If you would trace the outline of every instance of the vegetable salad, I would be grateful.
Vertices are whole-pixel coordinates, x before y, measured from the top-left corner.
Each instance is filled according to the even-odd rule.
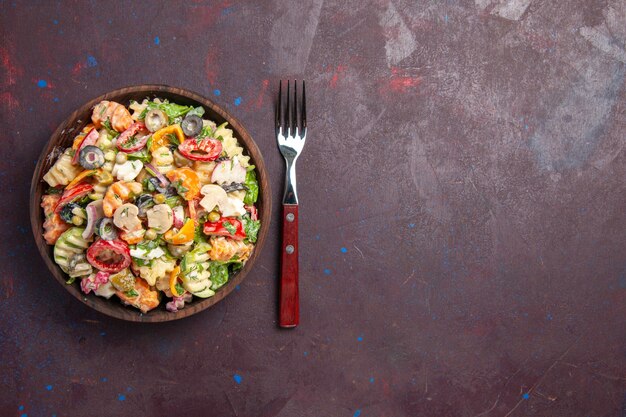
[[[62,151],[43,179],[49,186],[41,201],[45,216],[43,236],[49,245],[53,245],[54,260],[68,276],[67,284],[79,281],[82,292],[108,298],[115,295],[125,304],[133,306],[145,313],[155,308],[165,299],[167,311],[176,312],[195,297],[208,298],[229,281],[229,276],[242,267],[252,253],[261,224],[255,207],[259,188],[254,167],[226,123],[219,126],[204,118],[205,108],[181,105],[157,99],[140,102],[132,101],[128,107],[112,101],[102,101],[94,107],[91,122],[74,138],[73,145]]]

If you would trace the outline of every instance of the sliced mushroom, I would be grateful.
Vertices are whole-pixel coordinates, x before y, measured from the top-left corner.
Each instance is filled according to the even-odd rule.
[[[156,232],[161,234],[164,233],[172,227],[173,223],[173,216],[172,209],[166,204],[158,204],[152,208],[147,211],[148,224],[150,228],[153,228]]]
[[[228,198],[226,191],[219,185],[210,184],[202,187],[201,192],[204,196],[200,203],[203,208],[209,212],[219,205]]]
[[[141,228],[141,222],[138,217],[139,210],[138,207],[130,203],[126,203],[121,206],[115,210],[113,221],[116,226],[121,229],[127,231],[133,231]]]

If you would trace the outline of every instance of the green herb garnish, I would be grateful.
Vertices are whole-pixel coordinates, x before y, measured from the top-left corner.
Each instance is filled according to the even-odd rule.
[[[236,232],[236,227],[233,225],[228,221],[224,221],[222,224],[223,227],[232,235],[234,235]]]
[[[107,118],[102,124],[105,128],[106,129],[108,134],[114,138],[115,138],[120,135],[120,133],[113,129],[109,119]]]

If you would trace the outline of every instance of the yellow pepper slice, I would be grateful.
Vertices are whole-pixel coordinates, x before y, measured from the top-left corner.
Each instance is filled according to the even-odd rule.
[[[82,130],[75,138],[72,145],[72,149],[76,150],[79,148],[87,134],[88,133],[94,128],[94,124],[88,123]]]
[[[169,281],[170,289],[173,295],[175,296],[179,296],[182,295],[178,293],[176,287],[177,279],[180,272],[180,267],[176,266],[172,271],[170,274]]]
[[[174,125],[167,126],[153,133],[152,138],[152,142],[149,150],[152,152],[160,147],[167,146],[170,142],[167,135],[171,134],[175,135],[180,143],[184,142],[185,136],[181,127],[179,124],[172,124]]]
[[[176,183],[180,181],[178,188],[178,192],[184,199],[188,201],[192,200],[200,195],[200,188],[201,186],[198,174],[193,170],[187,167],[182,167],[169,171],[166,175],[169,180],[176,186]]]
[[[187,219],[182,228],[176,233],[171,230],[167,231],[163,236],[166,242],[176,245],[184,244],[193,241],[195,233],[195,224],[193,219]]]
[[[79,184],[82,180],[95,174],[96,174],[97,170],[85,170],[80,173],[66,186],[66,190],[68,190],[74,187]]]

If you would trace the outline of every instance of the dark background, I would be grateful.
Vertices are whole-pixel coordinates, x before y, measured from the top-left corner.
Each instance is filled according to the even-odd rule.
[[[621,0],[379,0],[350,0],[181,2],[5,1],[0,1],[0,117],[0,206],[2,214],[0,309],[0,415],[5,416],[457,416],[626,416],[626,240],[625,236],[626,4]],[[212,309],[181,321],[157,325],[135,324],[111,319],[80,304],[54,281],[35,249],[27,211],[30,178],[39,152],[56,126],[83,102],[115,88],[142,83],[161,83],[195,90],[225,107],[244,123],[259,145],[271,174],[275,207],[280,207],[283,163],[273,136],[273,104],[279,78],[307,79],[309,138],[298,167],[300,202],[301,325],[293,331],[277,329],[276,288],[279,243],[278,210],[274,212],[269,238],[254,271],[236,291]]]

